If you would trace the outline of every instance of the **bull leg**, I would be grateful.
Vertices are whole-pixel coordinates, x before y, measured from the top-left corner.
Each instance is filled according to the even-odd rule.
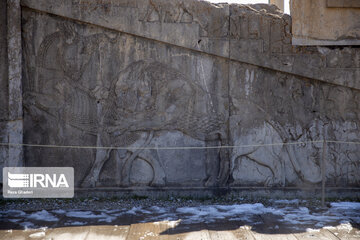
[[[220,186],[224,185],[228,181],[230,168],[229,149],[223,148],[206,148],[206,171],[208,178],[205,183],[205,186]],[[222,137],[225,134],[219,133],[206,137],[206,147],[218,146],[227,146],[227,139]]]
[[[143,148],[149,145],[153,137],[154,131],[150,131],[150,132],[147,137],[147,138],[142,146],[134,151],[126,160],[125,158],[124,164],[122,170],[122,184],[126,186],[128,186],[130,183],[130,175],[129,175],[132,164],[132,163],[136,158],[143,150]]]
[[[109,158],[111,151],[111,149],[98,149],[96,153],[96,159],[89,173],[85,178],[82,184],[82,187],[94,187],[96,186],[96,182],[98,181],[100,173],[105,163]]]
[[[99,176],[104,164],[109,158],[112,149],[108,149],[98,148],[96,150],[96,156],[94,164],[92,166],[90,171],[87,175],[83,181],[81,186],[84,187],[95,187],[96,183],[98,180]],[[105,135],[100,135],[99,133],[98,138],[98,146],[100,146],[103,141],[105,144],[110,142],[109,140],[109,136]]]
[[[219,157],[219,149],[217,148],[207,148],[206,150],[205,148],[206,154],[206,172],[207,178],[205,184],[206,187],[214,186],[218,185],[217,176],[218,175],[220,170]],[[205,140],[206,146],[207,147],[213,147],[218,146],[219,142],[217,139],[207,139],[209,140]]]
[[[220,186],[226,185],[226,184],[228,181],[230,174],[230,159],[229,148],[222,148],[220,149],[219,158],[219,162],[220,168],[218,176],[217,175],[217,180]],[[219,133],[219,135],[218,135],[220,140],[221,146],[228,146],[229,143],[225,133]]]

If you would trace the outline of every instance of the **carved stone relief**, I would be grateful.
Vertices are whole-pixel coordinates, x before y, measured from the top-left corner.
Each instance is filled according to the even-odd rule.
[[[25,11],[26,28],[25,39],[39,37],[31,32],[43,20],[48,23],[44,30],[48,27],[54,31],[41,38],[38,46],[27,46],[27,59],[36,58],[35,66],[28,65],[28,80],[25,84],[26,114],[28,121],[26,139],[39,144],[84,145],[100,147],[96,149],[61,149],[39,150],[38,154],[31,150],[27,151],[28,158],[53,158],[52,163],[65,156],[71,155],[65,162],[73,164],[78,163],[86,156],[87,160],[80,164],[86,171],[81,173],[78,182],[81,186],[105,185],[113,179],[118,186],[145,185],[159,186],[167,184],[167,178],[175,184],[174,179],[197,185],[220,185],[226,183],[228,171],[223,169],[229,166],[221,150],[200,150],[199,155],[202,162],[199,166],[205,167],[204,172],[193,172],[193,176],[180,176],[191,159],[180,156],[173,150],[160,150],[167,153],[141,149],[133,150],[104,149],[101,147],[138,147],[145,148],[166,147],[171,139],[175,139],[173,147],[186,147],[195,144],[203,146],[227,144],[226,127],[227,113],[223,106],[225,102],[223,95],[227,92],[226,85],[217,79],[225,68],[221,60],[207,58],[173,49],[169,51],[166,46],[148,42],[129,36],[110,32],[95,30],[87,26],[65,21],[42,14]],[[114,172],[114,176],[104,178],[103,167],[109,161],[121,169]],[[176,167],[180,177],[167,175],[164,167],[169,168],[176,161],[184,161]],[[172,63],[167,65],[157,60],[162,58],[162,54],[167,54]],[[178,68],[190,68],[190,73],[194,78],[178,70]],[[196,65],[195,69],[183,59],[189,59]],[[123,48],[129,44],[131,52]],[[174,158],[169,162],[168,157]]]
[[[321,84],[317,82],[254,67],[247,65],[231,64],[230,82],[232,109],[230,118],[231,138],[232,145],[249,144],[256,144],[256,147],[240,148],[234,149],[231,154],[233,184],[248,185],[283,186],[305,186],[321,183],[321,177],[322,143],[311,143],[307,142],[327,139],[348,142],[355,142],[360,138],[359,123],[359,92],[344,87]],[[326,159],[326,167],[327,184],[335,186],[351,185],[358,181],[358,177],[354,177],[359,170],[359,166],[355,164],[360,156],[359,148],[353,144],[328,143]],[[261,146],[261,144],[281,143],[279,145]],[[286,144],[299,141],[300,144]],[[245,174],[245,169],[252,169]]]
[[[322,144],[307,142],[328,139],[347,141],[359,141],[360,94],[357,90],[279,72],[123,33],[23,8],[24,88],[25,129],[24,142],[37,144],[71,146],[93,146],[97,148],[25,148],[26,163],[31,166],[74,166],[76,174],[76,185],[81,187],[182,186],[210,187],[215,186],[312,186],[320,183],[321,177],[320,161]],[[255,50],[264,57],[304,56],[308,54],[309,49],[300,49],[302,54],[297,54],[295,49],[288,49],[289,18],[276,16],[276,9],[271,9],[265,14],[259,10],[240,6],[229,9],[219,8],[219,16],[223,16],[223,11],[231,10],[230,26],[221,20],[217,25],[212,25],[205,16],[199,15],[192,6],[179,2],[173,10],[162,2],[152,1],[152,5],[145,5],[138,17],[140,22],[183,23],[197,22],[200,26],[202,36],[221,37],[230,35],[231,40],[237,47],[239,56],[245,56],[251,44],[260,46]],[[356,186],[360,185],[359,168],[359,147],[329,142],[327,154],[327,183],[332,186]],[[330,51],[319,49],[329,57],[317,61],[314,56],[306,56],[315,64],[338,67],[332,55],[344,56],[348,53],[356,56],[357,52],[345,50]],[[281,143],[277,145],[261,146],[268,143]],[[250,147],[235,147],[247,144],[255,145]],[[304,142],[296,145],[290,144],[294,142]],[[353,66],[344,63],[344,68]],[[204,3],[204,9],[211,6]]]

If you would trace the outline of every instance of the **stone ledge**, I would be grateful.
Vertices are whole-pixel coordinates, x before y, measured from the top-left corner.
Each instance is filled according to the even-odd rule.
[[[321,198],[321,188],[317,187],[309,188],[285,187],[274,188],[256,187],[210,187],[206,188],[200,187],[160,187],[162,188],[148,187],[120,188],[112,187],[110,188],[79,188],[75,189],[75,198],[84,197],[108,197],[106,198],[117,197],[146,196],[152,198],[166,198],[170,196],[177,197],[188,197],[199,198],[210,197],[229,196],[233,195],[238,197],[240,196],[254,198],[262,197],[263,198],[298,198],[302,199],[309,198]],[[326,190],[326,198],[345,198],[356,199],[360,198],[360,188],[351,188],[329,187]]]
[[[313,46],[347,46],[351,45],[352,46],[356,46],[360,45],[360,39],[356,39],[336,40],[320,40],[316,39],[304,38],[293,37],[292,39],[292,43],[293,45],[306,46],[312,45]]]

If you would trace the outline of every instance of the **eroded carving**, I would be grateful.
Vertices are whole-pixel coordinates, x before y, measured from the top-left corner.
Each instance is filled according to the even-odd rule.
[[[27,111],[25,141],[42,144],[80,145],[98,146],[97,150],[86,150],[67,149],[27,150],[28,159],[34,160],[39,156],[59,164],[65,159],[83,171],[77,185],[87,186],[165,186],[223,186],[228,184],[229,175],[233,186],[292,186],[317,185],[320,180],[320,168],[321,146],[314,144],[287,145],[228,149],[209,148],[205,150],[200,148],[233,145],[260,144],[276,142],[287,143],[298,141],[320,140],[324,138],[348,141],[359,141],[359,92],[353,89],[331,85],[198,53],[121,33],[69,21],[24,9],[23,14],[25,28],[30,30],[24,32],[25,72],[24,107]],[[305,54],[310,63],[338,67],[337,63],[331,61],[333,50],[300,48],[288,55],[285,47],[288,43],[288,22],[270,11],[265,15],[257,10],[239,7],[243,12],[230,24],[231,40],[241,45],[241,56],[252,51],[248,44],[256,45],[264,55],[280,58],[290,67],[295,61],[292,57],[302,58]],[[359,150],[355,146],[329,144],[327,178],[330,185],[359,185]],[[204,36],[222,36],[227,34],[222,21],[216,25],[209,25],[206,16],[201,16],[192,8],[184,5],[182,13],[159,6],[153,1],[153,10],[149,11],[142,21],[185,22],[206,22],[201,26]],[[162,150],[146,149],[167,146],[198,146],[198,150]],[[319,50],[329,57],[318,61],[310,54]],[[111,149],[102,147],[131,147],[127,149]],[[347,49],[339,51],[339,56],[349,53]],[[356,62],[349,65],[345,62],[342,67],[351,68]],[[47,24],[40,26],[36,25],[39,20]],[[221,8],[215,11],[226,11]]]
[[[39,77],[35,78],[25,95],[27,100],[26,108],[35,121],[43,121],[37,117],[47,113],[54,123],[58,125],[58,136],[63,140],[67,138],[62,131],[70,126],[96,138],[96,145],[100,148],[95,151],[95,159],[83,180],[82,186],[95,186],[98,181],[104,165],[111,158],[116,158],[121,164],[120,179],[116,184],[124,186],[145,184],[145,180],[133,175],[136,168],[150,166],[152,170],[153,177],[146,184],[153,185],[165,185],[165,173],[161,163],[157,157],[150,156],[143,148],[151,147],[152,140],[157,133],[163,131],[179,131],[206,144],[217,145],[226,143],[225,116],[217,111],[211,104],[204,110],[199,111],[199,106],[195,107],[197,100],[212,98],[210,93],[179,71],[165,64],[155,61],[135,61],[118,72],[113,79],[97,81],[94,77],[101,69],[96,65],[101,55],[98,46],[103,45],[115,50],[118,43],[118,35],[110,37],[105,34],[91,34],[84,36],[78,33],[76,25],[65,23],[58,23],[59,30],[45,37],[39,47],[36,58],[36,65]],[[228,171],[221,168],[228,166],[227,161],[218,150],[211,150],[215,156],[210,156],[206,162],[208,175],[205,182],[206,185],[222,184],[226,182]],[[110,147],[141,147],[136,150],[122,150],[102,149],[103,146]],[[220,170],[214,162],[220,161]],[[140,162],[146,162],[146,164],[136,164]],[[118,154],[112,154],[113,150]],[[137,178],[140,182],[136,184]]]
[[[234,129],[231,140],[234,145],[247,144],[256,144],[256,147],[236,148],[231,154],[233,185],[254,184],[268,186],[309,185],[315,185],[321,182],[322,143],[308,142],[333,139],[352,142],[359,138],[359,116],[357,115],[359,103],[355,103],[359,93],[343,87],[320,84],[316,82],[308,82],[281,74],[274,75],[270,72],[256,68],[235,65],[233,69],[237,73],[238,79],[233,79],[232,96],[233,112],[230,118],[230,124]],[[354,165],[360,153],[354,146],[341,143],[328,144],[327,153],[325,159],[327,166],[327,182],[337,186],[349,183],[346,177],[354,171],[358,171],[358,167]],[[268,79],[267,84],[259,86],[257,82],[264,78]],[[242,174],[245,168],[250,170],[251,174]],[[280,143],[279,145],[261,146],[270,143]],[[356,176],[350,181],[358,181]],[[297,142],[300,144],[288,144]]]

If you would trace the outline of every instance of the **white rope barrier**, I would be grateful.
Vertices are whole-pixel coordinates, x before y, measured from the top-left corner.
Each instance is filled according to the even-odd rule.
[[[293,145],[310,144],[314,144],[323,143],[324,140],[317,140],[319,141],[310,141],[296,142],[278,143],[258,144],[236,145],[230,146],[232,145],[218,146],[183,146],[175,147],[177,146],[171,147],[128,147],[106,146],[87,146],[65,145],[52,145],[38,144],[16,143],[0,143],[0,146],[17,147],[23,146],[24,147],[29,147],[52,148],[60,148],[83,149],[91,149],[126,150],[134,150],[138,149],[151,150],[165,150],[200,149],[231,149],[238,148],[257,147],[280,146]],[[329,140],[325,140],[325,142],[329,143],[348,144],[360,144],[360,142],[342,141]]]

